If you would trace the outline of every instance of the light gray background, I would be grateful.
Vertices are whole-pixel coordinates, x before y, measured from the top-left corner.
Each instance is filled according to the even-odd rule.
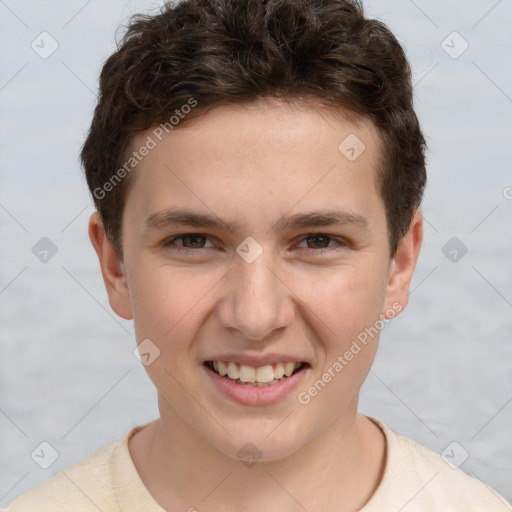
[[[1,231],[0,302],[0,506],[100,447],[121,438],[132,427],[157,417],[156,394],[142,366],[131,353],[135,345],[132,324],[116,317],[109,307],[96,258],[87,236],[87,220],[93,210],[76,157],[91,119],[100,65],[114,49],[114,30],[132,14],[159,4],[151,1],[70,1],[0,0],[0,42],[3,54],[0,69],[0,227]],[[508,0],[453,1],[402,0],[391,2],[366,1],[367,13],[386,22],[405,45],[413,67],[417,110],[429,143],[429,182],[423,205],[426,221],[425,238],[407,311],[385,328],[375,366],[362,391],[361,410],[382,420],[395,430],[441,453],[454,440],[458,457],[464,448],[470,455],[461,467],[512,500],[512,263],[512,202],[511,97],[512,2]],[[48,441],[60,454],[50,469],[40,469],[30,454],[42,441]],[[42,59],[30,46],[42,31],[48,31],[60,46],[48,59]],[[440,45],[455,30],[469,43],[469,48],[455,60]],[[45,264],[35,257],[31,248],[44,236],[57,245],[58,253]],[[441,248],[456,236],[469,250],[456,264],[444,255]],[[460,51],[463,41],[452,35],[447,40],[451,53]]]

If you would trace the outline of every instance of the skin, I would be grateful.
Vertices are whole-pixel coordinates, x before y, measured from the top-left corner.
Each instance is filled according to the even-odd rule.
[[[385,211],[375,180],[379,161],[377,129],[367,120],[349,118],[308,103],[285,103],[268,98],[245,106],[225,105],[166,135],[138,166],[127,199],[122,223],[123,259],[119,258],[106,236],[98,213],[91,216],[89,233],[100,263],[111,306],[120,317],[134,320],[137,343],[148,338],[160,349],[160,356],[145,369],[158,390],[160,417],[132,437],[128,448],[141,479],[155,499],[164,509],[212,511],[351,511],[360,509],[372,496],[382,476],[386,450],[383,434],[371,420],[357,413],[358,395],[377,351],[378,334],[306,406],[298,402],[298,393],[306,390],[346,352],[357,335],[395,308],[407,306],[409,286],[422,241],[422,215],[417,211],[394,257],[390,258]],[[239,404],[223,396],[209,381],[201,365],[214,355],[226,353],[263,355],[272,353],[292,355],[291,359],[310,363],[300,386],[275,404],[260,406]],[[178,206],[238,224],[233,234],[221,228],[168,225],[146,230],[145,221],[152,214]],[[366,217],[366,226],[348,224],[277,229],[277,221],[284,216],[327,210],[346,212]],[[367,147],[352,163],[337,148],[349,134],[355,134]],[[235,249],[249,235],[264,249],[253,263],[246,263]],[[262,458],[251,468],[237,460],[237,452],[249,442],[257,447]],[[139,147],[153,131],[149,130],[134,138],[133,149]],[[190,240],[174,236],[193,233],[205,236]]]

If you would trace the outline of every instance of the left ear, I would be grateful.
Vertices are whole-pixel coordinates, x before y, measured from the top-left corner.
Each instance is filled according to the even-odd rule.
[[[398,245],[397,249],[391,264],[390,272],[386,290],[385,311],[392,309],[398,313],[404,309],[408,302],[410,284],[419,255],[423,237],[423,216],[419,210],[415,210],[410,224],[408,230]],[[401,307],[400,309],[396,308],[398,303]]]

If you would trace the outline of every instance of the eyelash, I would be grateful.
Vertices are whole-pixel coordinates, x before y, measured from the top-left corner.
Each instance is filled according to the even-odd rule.
[[[345,248],[349,245],[344,239],[325,234],[326,233],[311,233],[303,236],[299,243],[301,243],[312,237],[325,237],[331,242],[336,242],[339,246],[320,248],[317,249],[305,247],[300,249],[312,250],[316,254],[322,254],[333,251],[338,251]],[[183,240],[184,237],[203,237],[207,240],[209,240],[208,236],[198,233],[184,233],[186,234],[177,235],[165,241],[164,246],[168,248],[179,239]],[[210,247],[190,248],[175,246],[171,249],[176,252],[193,253],[203,249],[210,249]]]

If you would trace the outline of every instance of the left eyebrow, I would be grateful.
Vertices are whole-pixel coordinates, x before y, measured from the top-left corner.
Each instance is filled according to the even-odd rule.
[[[364,230],[368,229],[369,225],[368,219],[362,215],[354,213],[342,211],[316,211],[314,212],[301,213],[279,219],[272,229],[284,231],[285,229],[302,228],[306,228],[319,226],[350,225]]]
[[[216,229],[234,233],[242,230],[239,224],[226,221],[215,215],[196,212],[185,208],[175,208],[154,213],[148,216],[145,222],[145,230],[162,229],[170,225],[179,225],[207,229]],[[270,230],[284,231],[300,228],[309,228],[321,226],[352,226],[364,230],[369,229],[369,222],[367,218],[359,214],[343,211],[334,211],[328,210],[300,213],[289,216],[284,216],[275,223]]]

